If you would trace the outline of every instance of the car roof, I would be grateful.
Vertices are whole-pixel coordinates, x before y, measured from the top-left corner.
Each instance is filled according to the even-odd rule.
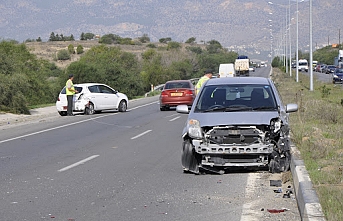
[[[222,85],[239,84],[261,84],[263,85],[268,84],[268,85],[270,84],[270,80],[268,78],[260,77],[227,77],[225,78],[216,78],[206,81],[206,86],[211,85],[217,85],[224,84]]]
[[[95,85],[106,85],[102,83],[82,83],[80,84],[74,84],[74,86],[82,87],[85,86],[85,87]]]
[[[192,82],[189,80],[171,80],[169,81],[165,82],[167,83],[180,82]]]

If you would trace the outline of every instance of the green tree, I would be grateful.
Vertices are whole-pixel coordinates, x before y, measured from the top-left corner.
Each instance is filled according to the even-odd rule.
[[[135,96],[144,94],[143,80],[139,74],[138,63],[136,56],[132,53],[124,52],[118,47],[108,47],[103,45],[93,47],[84,54],[79,61],[71,63],[68,67],[64,77],[66,79],[69,73],[73,73],[75,75],[74,80],[76,82],[99,82],[107,84],[115,89],[125,93],[130,98]]]
[[[195,46],[190,46],[186,47],[186,49],[196,54],[201,54],[203,51],[201,47]]]
[[[94,39],[95,34],[91,33],[88,33],[84,34],[85,41],[86,40],[90,40]]]
[[[333,48],[330,46],[329,46],[316,50],[313,54],[313,60],[317,60],[318,62],[330,65],[328,64],[334,64],[335,57],[337,57],[339,49],[337,48]]]
[[[210,53],[215,53],[220,52],[221,48],[222,50],[222,46],[219,42],[215,40],[210,40],[212,41],[206,42],[209,44],[206,47],[207,51]]]
[[[147,43],[150,42],[150,39],[147,34],[143,34],[143,36],[139,38],[139,41],[143,43]]]
[[[195,37],[192,37],[188,39],[188,40],[184,43],[191,44],[195,43],[196,39]]]
[[[159,39],[159,42],[162,43],[167,43],[171,41],[171,38],[169,37],[165,38],[163,38]]]
[[[119,44],[121,40],[121,37],[117,35],[111,34],[106,34],[108,35],[104,35],[99,39],[99,43],[108,44]]]
[[[42,41],[41,37],[39,37],[35,40],[38,42],[42,42]]]
[[[25,44],[19,44],[9,41],[1,41],[0,46],[0,110],[16,113],[28,114],[28,106],[46,103],[51,103],[55,102],[56,95],[61,88],[52,77],[60,74],[61,73],[56,66],[45,60],[39,59],[28,50]],[[56,85],[59,87],[56,91]]]
[[[82,32],[80,36],[80,39],[81,41],[86,40],[84,32]]]
[[[49,41],[56,41],[56,37],[54,33],[55,32],[51,32],[49,39]]]

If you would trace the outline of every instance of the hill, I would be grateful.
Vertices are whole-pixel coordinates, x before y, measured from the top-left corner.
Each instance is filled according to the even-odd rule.
[[[158,42],[159,38],[170,37],[177,42],[183,42],[192,37],[196,37],[198,43],[215,39],[224,46],[243,54],[267,57],[270,52],[272,43],[274,49],[278,46],[285,32],[287,11],[289,1],[283,0],[274,0],[273,5],[261,0],[207,0],[188,1],[180,0],[168,1],[153,0],[145,1],[123,0],[114,2],[110,1],[90,0],[62,0],[53,2],[42,0],[31,1],[27,0],[13,0],[0,3],[0,38],[9,38],[24,41],[29,38],[34,39],[40,37],[47,42],[51,32],[67,35],[73,34],[77,40],[82,32],[89,32],[101,35],[111,33],[126,37],[135,38],[147,33],[153,42]],[[332,0],[328,1],[313,1],[313,39],[314,45],[319,47],[340,41],[339,30],[343,28],[343,23],[339,22],[343,4],[342,0]],[[303,50],[307,50],[309,42],[309,0],[299,3],[299,47]],[[295,46],[296,9],[295,1],[291,0],[291,26],[292,42]],[[271,43],[271,34],[274,39]]]

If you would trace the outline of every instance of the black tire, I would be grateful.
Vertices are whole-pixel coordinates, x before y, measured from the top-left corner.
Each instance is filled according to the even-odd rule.
[[[165,111],[165,107],[164,106],[160,106],[160,111]]]
[[[65,111],[59,111],[58,114],[59,112],[60,116],[66,116],[67,114],[67,112]]]
[[[125,100],[121,100],[118,107],[118,111],[121,112],[126,112],[127,110],[127,104]]]
[[[200,161],[199,157],[195,152],[193,146],[188,139],[183,142],[182,149],[181,161],[184,171],[188,171],[192,172],[196,174],[199,174],[199,167]]]
[[[269,172],[274,173],[272,174],[277,173],[280,171],[278,170],[279,166],[278,163],[273,159],[271,159],[268,166],[269,166]]]
[[[87,108],[86,106],[85,113],[87,115],[93,115],[95,113],[94,106],[91,102]]]

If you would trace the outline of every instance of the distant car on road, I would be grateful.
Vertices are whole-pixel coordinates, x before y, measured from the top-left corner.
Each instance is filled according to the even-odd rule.
[[[195,97],[195,93],[194,86],[190,80],[173,80],[165,83],[165,84],[159,98],[160,104],[160,110],[162,111],[171,109],[169,108],[171,107],[175,107],[182,104],[186,105],[190,107],[193,103]]]
[[[104,84],[98,83],[87,83],[83,84],[74,84],[75,89],[80,93],[75,94],[74,97],[73,112],[79,112],[90,115],[95,113],[99,113],[104,110],[117,110],[120,112],[126,112],[128,105],[128,99],[126,95],[115,90],[109,86]],[[67,105],[66,88],[64,87],[61,91],[56,102],[56,106],[58,113],[62,116],[67,116]]]
[[[330,65],[326,66],[326,70],[325,68],[326,74],[333,74],[335,72],[336,66],[332,65]]]
[[[255,72],[255,67],[251,66],[249,68],[249,72]]]
[[[333,84],[338,83],[342,83],[343,81],[343,68],[336,68],[334,73],[332,75],[333,77],[332,82]]]
[[[181,161],[182,161],[183,170],[197,174],[203,171],[217,172],[221,174],[227,170],[234,167],[246,168],[269,167],[270,172],[280,172],[289,170],[291,157],[290,151],[289,124],[289,113],[299,110],[297,104],[290,104],[284,105],[272,80],[267,78],[257,77],[250,77],[242,78],[238,77],[236,78],[221,78],[211,79],[205,82],[200,93],[196,98],[190,112],[186,105],[180,105],[176,107],[176,112],[188,114],[188,118],[182,133],[183,140]]]
[[[325,69],[327,65],[325,64],[319,64],[321,65],[317,65],[315,71],[317,72],[324,73]]]

